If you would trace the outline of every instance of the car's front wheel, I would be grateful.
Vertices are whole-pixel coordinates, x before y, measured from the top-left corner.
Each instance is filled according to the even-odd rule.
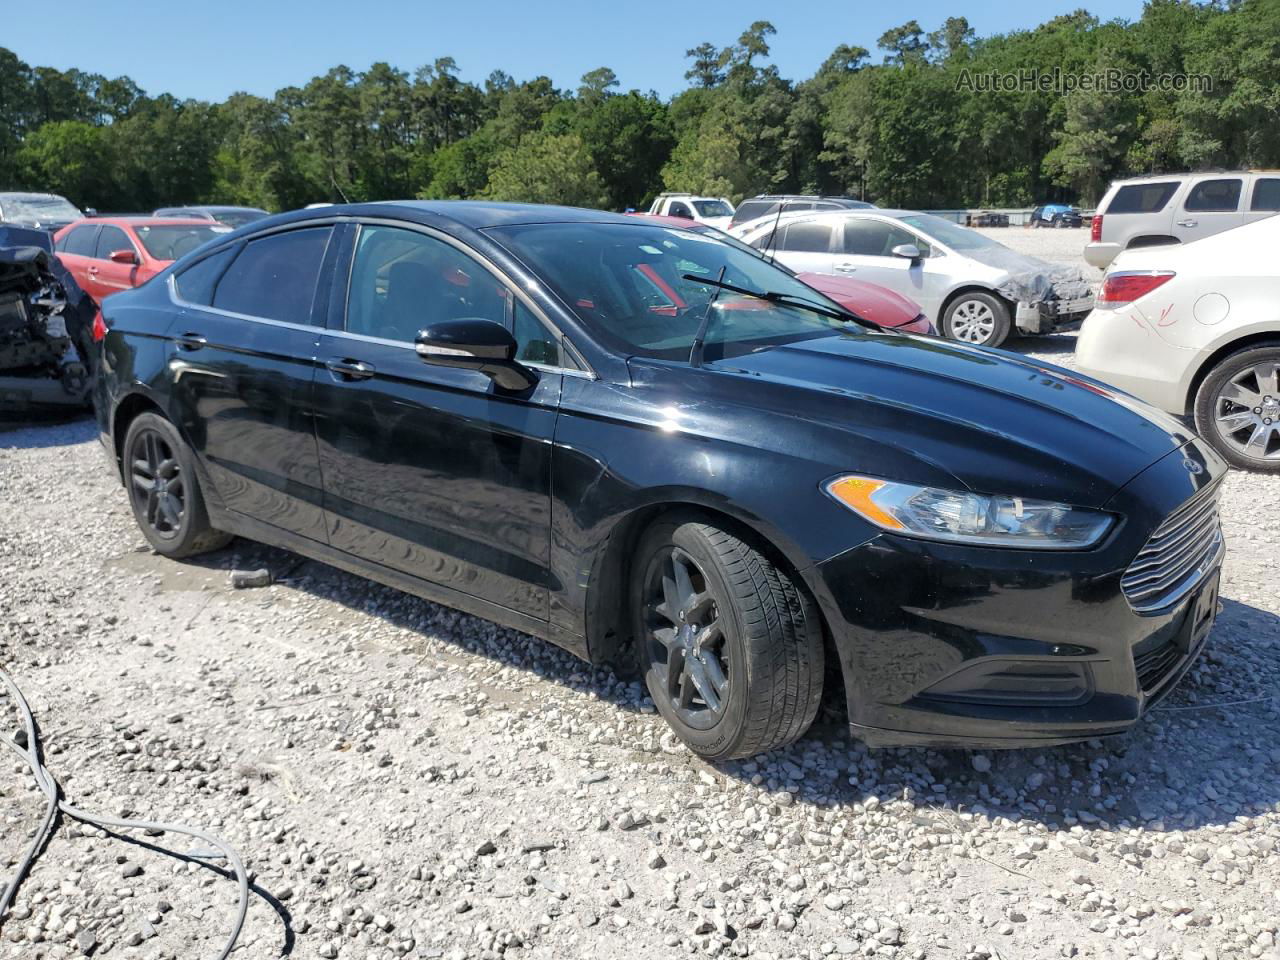
[[[947,306],[942,319],[942,333],[948,339],[990,347],[999,347],[1007,338],[1010,331],[1010,312],[1007,304],[993,294],[977,291],[960,294]]]
[[[633,626],[646,684],[658,711],[693,752],[712,761],[750,756],[787,745],[801,736],[814,720],[821,698],[824,666],[822,630],[815,604],[791,578],[757,549],[723,529],[690,516],[660,521],[644,533],[636,553],[631,588]]]
[[[194,470],[192,453],[173,424],[157,413],[141,413],[129,425],[123,445],[123,471],[134,516],[143,534],[158,553],[173,558],[180,558],[219,549],[233,538],[211,526],[198,480]]]
[[[1197,392],[1194,412],[1198,431],[1232,465],[1249,470],[1267,472],[1280,472],[1280,345],[1241,349],[1225,358],[1210,371]]]

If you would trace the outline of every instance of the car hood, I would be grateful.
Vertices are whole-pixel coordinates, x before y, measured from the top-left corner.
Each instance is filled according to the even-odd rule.
[[[882,327],[895,327],[910,322],[921,313],[920,306],[907,297],[885,287],[857,279],[826,274],[810,273],[798,273],[797,279],[866,319]]]
[[[846,431],[850,470],[858,469],[859,450],[873,445],[911,474],[887,478],[937,484],[946,473],[973,491],[1012,494],[1098,508],[1145,468],[1194,438],[1180,422],[1133,398],[1071,371],[999,351],[911,336],[853,332],[794,343],[717,363],[716,369],[781,388],[778,405],[788,412]]]
[[[1008,277],[998,282],[999,290],[1017,301],[1033,303],[1052,298],[1074,300],[1088,295],[1092,289],[1079,267],[1055,264],[1019,253],[1001,245],[961,251],[959,255],[1005,273]]]

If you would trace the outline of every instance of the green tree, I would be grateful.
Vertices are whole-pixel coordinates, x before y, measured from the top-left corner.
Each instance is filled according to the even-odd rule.
[[[28,184],[39,184],[41,189],[61,194],[80,206],[107,206],[113,196],[107,138],[104,129],[78,120],[62,120],[45,123],[26,137],[16,157],[16,166],[22,180]]]
[[[495,200],[558,204],[591,207],[601,207],[608,203],[604,187],[582,140],[574,134],[560,135],[532,133],[518,147],[507,150],[497,159],[484,195]]]

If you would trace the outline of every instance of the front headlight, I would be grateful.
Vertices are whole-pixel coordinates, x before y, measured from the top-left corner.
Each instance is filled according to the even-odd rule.
[[[835,499],[876,526],[905,535],[972,544],[1027,549],[1083,549],[1101,541],[1113,522],[1113,516],[1099,511],[1013,496],[980,494],[919,486],[848,474],[827,482],[823,488]]]

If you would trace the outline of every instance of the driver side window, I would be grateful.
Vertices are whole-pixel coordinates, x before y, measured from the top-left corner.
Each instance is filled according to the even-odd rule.
[[[844,226],[843,251],[846,255],[878,256],[886,257],[893,256],[892,250],[899,245],[910,244],[917,246],[924,257],[930,256],[930,248],[926,243],[905,229],[880,220],[857,218],[847,219]]]
[[[422,329],[440,321],[481,317],[507,326],[513,295],[490,272],[459,249],[432,236],[402,228],[365,225],[360,228],[351,275],[345,328],[348,332],[402,342],[413,342]]]

